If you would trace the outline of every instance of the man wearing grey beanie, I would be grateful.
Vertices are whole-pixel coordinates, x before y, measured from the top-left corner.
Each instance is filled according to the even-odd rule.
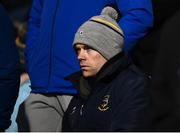
[[[125,55],[123,51],[124,41],[123,33],[121,29],[116,22],[118,18],[118,13],[114,8],[110,7],[105,7],[99,16],[95,16],[91,18],[83,24],[80,27],[76,33],[74,38],[73,47],[76,53],[78,59],[80,63],[81,70],[65,78],[70,81],[71,81],[74,86],[80,93],[73,97],[65,114],[63,120],[63,131],[142,131],[145,127],[145,122],[144,122],[149,102],[149,97],[147,91],[147,85],[148,79],[136,66],[132,64],[131,60]]]

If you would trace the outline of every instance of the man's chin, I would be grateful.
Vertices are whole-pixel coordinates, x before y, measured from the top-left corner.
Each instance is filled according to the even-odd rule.
[[[94,75],[86,71],[83,71],[82,73],[85,78],[92,77]]]

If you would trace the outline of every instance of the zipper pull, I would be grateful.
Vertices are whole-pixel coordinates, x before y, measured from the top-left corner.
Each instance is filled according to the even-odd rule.
[[[74,114],[76,110],[76,106],[74,108],[73,106],[72,112],[71,110],[70,115]]]
[[[81,117],[83,113],[83,109],[84,105],[81,105],[80,113]]]

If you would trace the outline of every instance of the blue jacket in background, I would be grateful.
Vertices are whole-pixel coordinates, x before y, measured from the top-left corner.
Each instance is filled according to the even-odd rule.
[[[9,127],[10,123],[11,123],[10,118],[13,111],[14,106],[16,101],[17,95],[18,97],[20,75],[19,70],[19,61],[18,52],[15,45],[15,37],[14,39],[12,28],[13,30],[12,24],[10,21],[10,20],[4,9],[0,3],[0,131],[2,131]]]
[[[127,51],[131,50],[138,40],[144,36],[147,32],[149,28],[153,26],[153,20],[152,5],[151,0],[85,0],[75,0],[77,1],[69,0],[34,0],[33,3],[30,15],[27,37],[25,54],[28,71],[30,77],[32,88],[34,93],[44,93],[75,94],[76,90],[72,86],[70,82],[64,80],[64,77],[78,70],[79,70],[79,64],[74,52],[72,48],[72,44],[75,32],[81,24],[88,20],[91,16],[99,15],[104,6],[108,5],[112,5],[117,6],[122,16],[119,23],[120,27],[122,28],[125,35],[125,50]]]

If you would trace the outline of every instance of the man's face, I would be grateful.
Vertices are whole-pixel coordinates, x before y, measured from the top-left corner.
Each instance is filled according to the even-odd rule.
[[[74,48],[76,52],[78,60],[79,60],[81,69],[84,77],[92,77],[96,75],[99,71],[101,68],[107,61],[100,53],[88,46],[83,44],[76,44]]]

